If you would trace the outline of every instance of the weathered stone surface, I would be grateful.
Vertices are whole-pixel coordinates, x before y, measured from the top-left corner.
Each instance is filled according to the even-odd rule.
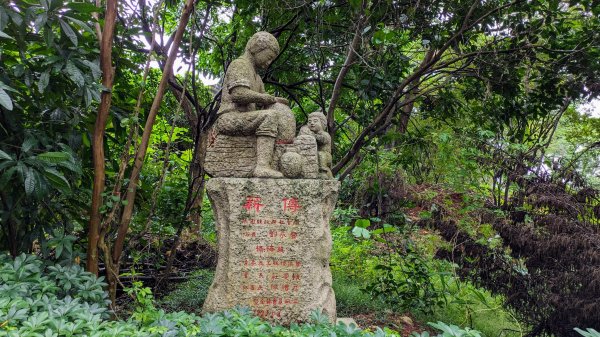
[[[307,124],[301,127],[299,134],[297,138],[304,137],[314,137],[317,145],[318,155],[318,178],[323,179],[333,179],[331,168],[332,164],[331,147],[331,136],[326,132],[327,128],[327,117],[320,111],[316,111],[310,114],[309,113]]]
[[[311,136],[300,135],[294,139],[295,151],[299,153],[305,160],[305,164],[303,167],[303,177],[310,179],[317,179],[319,171],[318,159],[317,146],[315,138]]]
[[[256,162],[256,137],[248,136],[229,136],[220,134],[209,140],[204,167],[207,173],[214,177],[252,177]],[[276,144],[273,156],[274,167],[283,173],[286,178],[294,178],[317,179],[319,175],[318,154],[316,141],[313,136],[301,135],[294,139],[293,144]]]
[[[251,177],[256,164],[256,137],[252,136],[229,136],[221,134],[210,140],[207,148],[204,166],[207,173],[212,176],[219,177]]]
[[[334,180],[298,179],[269,179],[213,178],[208,181],[206,187],[214,212],[217,225],[219,246],[217,270],[203,309],[206,313],[241,306],[250,306],[256,314],[276,323],[285,324],[308,320],[311,310],[320,309],[335,323],[336,313],[329,261],[332,243],[329,225],[329,218],[334,208],[340,183]]]
[[[281,156],[280,163],[280,170],[286,178],[301,178],[303,173],[303,168],[305,165],[306,160],[299,154],[295,152],[286,152]]]
[[[243,136],[251,136],[255,138],[253,143],[255,150],[253,156],[251,176],[258,177],[282,178],[283,174],[274,168],[273,154],[276,142],[292,143],[296,129],[294,115],[288,106],[287,99],[266,94],[262,80],[257,71],[266,69],[279,53],[279,45],[275,37],[267,32],[258,32],[251,37],[246,46],[244,54],[231,62],[224,77],[220,109],[213,130],[218,136],[223,135],[236,137]],[[241,168],[232,165],[237,162],[226,163],[229,153],[227,146],[209,148],[211,168],[214,176],[230,176],[241,177],[248,176],[247,172],[249,160],[244,160]],[[232,172],[221,169],[226,166],[232,167]],[[222,165],[218,161],[223,161]]]

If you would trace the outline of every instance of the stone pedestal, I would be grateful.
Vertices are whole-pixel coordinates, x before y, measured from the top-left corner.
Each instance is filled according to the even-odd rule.
[[[293,322],[307,321],[313,309],[321,309],[334,323],[336,318],[335,296],[331,286],[332,280],[329,264],[332,241],[329,226],[329,219],[336,203],[339,185],[337,180],[234,178],[211,178],[206,186],[215,216],[218,234],[218,261],[216,273],[203,308],[206,313],[242,306],[251,307],[256,314],[274,323],[287,325]]]

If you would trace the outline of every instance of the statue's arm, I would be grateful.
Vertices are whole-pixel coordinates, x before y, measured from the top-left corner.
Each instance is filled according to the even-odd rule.
[[[252,90],[248,87],[242,86],[236,86],[232,88],[231,87],[230,92],[231,98],[233,102],[243,104],[257,103],[263,105],[270,105],[276,103],[277,101],[276,97],[265,93],[260,93]]]
[[[250,64],[244,58],[238,58],[231,63],[225,75],[224,90],[228,90],[232,101],[239,104],[247,104],[254,103],[264,106],[268,106],[278,102],[287,104],[287,100],[270,95],[264,92],[264,88],[262,87],[258,90],[251,89],[251,79],[256,75]]]
[[[299,135],[308,135],[315,136],[315,134],[311,131],[307,125],[305,125],[300,128]]]
[[[330,135],[326,132],[323,131],[318,134],[315,134],[315,138],[316,140],[318,145],[324,146],[329,148],[330,150],[331,146],[331,139]]]

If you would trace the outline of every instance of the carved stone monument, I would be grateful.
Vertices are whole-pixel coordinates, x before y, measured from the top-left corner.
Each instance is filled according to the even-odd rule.
[[[313,310],[321,310],[335,323],[336,310],[329,263],[332,242],[329,226],[329,220],[337,199],[339,184],[331,175],[331,139],[325,130],[324,115],[319,112],[311,114],[307,125],[302,127],[299,135],[295,138],[296,122],[286,99],[272,96],[266,93],[258,71],[267,67],[279,53],[278,41],[270,33],[260,32],[251,37],[242,56],[232,62],[224,78],[221,107],[209,140],[204,168],[212,177],[205,186],[215,215],[218,235],[218,260],[216,273],[202,311],[211,312],[242,306],[250,306],[257,315],[275,323],[284,324],[306,321]]]

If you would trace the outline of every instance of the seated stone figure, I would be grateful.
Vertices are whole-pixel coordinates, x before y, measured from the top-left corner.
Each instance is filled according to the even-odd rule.
[[[295,117],[287,105],[288,101],[284,98],[272,96],[265,92],[264,85],[257,71],[266,69],[279,53],[279,46],[275,37],[267,32],[258,32],[251,37],[246,46],[244,54],[230,63],[225,75],[222,90],[221,104],[213,131],[213,139],[209,141],[209,147],[207,151],[207,171],[222,172],[218,175],[263,177],[270,178],[278,178],[283,177],[282,173],[274,169],[273,158],[275,144],[289,144],[293,142],[295,130]],[[239,162],[249,158],[256,161],[251,172],[240,171],[235,167]],[[221,135],[232,136],[230,144],[222,145],[215,150],[211,143]],[[223,154],[218,151],[231,148],[235,150]],[[254,136],[240,140],[239,136]],[[230,168],[232,173],[221,173]]]
[[[319,110],[309,114],[307,125],[302,126],[298,135],[309,135],[314,136],[317,144],[319,172],[319,178],[324,179],[332,179],[333,177],[331,170],[332,161],[331,150],[331,137],[326,131],[327,121],[326,116]]]

